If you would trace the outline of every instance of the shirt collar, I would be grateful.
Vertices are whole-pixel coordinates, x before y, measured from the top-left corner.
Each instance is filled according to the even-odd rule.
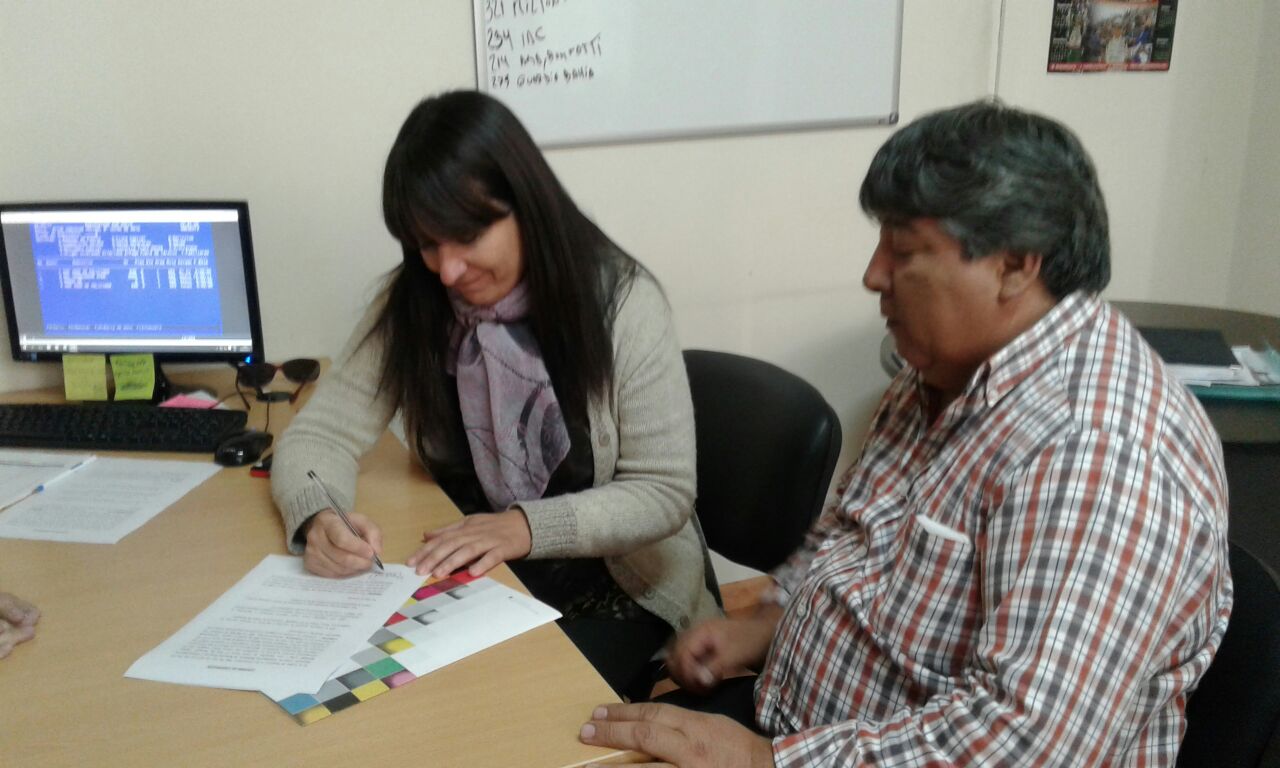
[[[1041,319],[993,355],[976,370],[957,401],[967,404],[962,406],[965,413],[983,406],[993,407],[1060,349],[1066,341],[1077,334],[1099,309],[1101,301],[1096,295],[1083,291],[1077,291],[1063,298]],[[909,384],[915,395],[916,407],[923,417],[930,397],[934,396],[918,370],[908,367],[910,377]],[[929,425],[922,421],[919,429],[925,429]]]
[[[1077,291],[1063,298],[1041,319],[988,359],[975,374],[966,396],[980,396],[988,407],[992,407],[1061,350],[1067,340],[1078,334],[1088,320],[1098,312],[1101,301],[1095,294]]]

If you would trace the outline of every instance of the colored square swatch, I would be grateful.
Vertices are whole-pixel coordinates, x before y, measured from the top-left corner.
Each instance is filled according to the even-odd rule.
[[[376,647],[367,647],[352,655],[351,659],[359,665],[366,668],[373,664],[389,658],[385,652]]]
[[[411,672],[407,670],[403,670],[383,679],[383,682],[390,688],[398,688],[416,679],[416,676]]]
[[[342,695],[326,701],[324,706],[332,713],[335,713],[359,703],[360,699],[352,693],[348,691]]]
[[[387,677],[403,670],[405,668],[393,658],[387,657],[366,666],[365,669],[374,677],[380,679]]]
[[[349,688],[336,679],[329,679],[324,684],[315,695],[315,698],[322,702],[326,702],[336,697],[349,692]]]
[[[422,626],[416,621],[405,621],[386,628],[398,637],[403,638],[412,643],[415,631],[420,630]]]
[[[398,613],[409,618],[414,618],[433,609],[429,603],[422,601],[416,601],[411,605],[403,606]]]
[[[389,690],[389,687],[380,680],[372,680],[371,682],[353,689],[352,694],[356,696],[359,701],[365,701]]]
[[[337,678],[347,689],[353,690],[372,681],[375,677],[363,668],[360,668]]]
[[[379,646],[391,640],[397,639],[398,636],[385,628],[380,628],[368,639],[368,643],[372,646]]]
[[[367,645],[351,655],[333,674],[316,693],[298,692],[277,700],[277,704],[299,724],[304,726],[413,681],[419,676],[415,669],[424,674],[446,663],[430,651],[441,637],[448,637],[452,619],[460,615],[479,615],[493,605],[484,593],[495,589],[494,595],[509,590],[490,579],[471,576],[463,571],[443,579],[426,579],[409,600],[369,637]],[[536,604],[551,614],[541,621],[552,621],[559,615],[547,607]],[[538,614],[537,608],[529,608],[530,614]]]
[[[394,637],[394,638],[378,645],[379,647],[389,654],[393,655],[399,652],[410,649],[414,647],[413,643],[401,637]]]
[[[318,705],[295,715],[295,720],[302,725],[307,725],[329,716],[332,712],[324,705]]]
[[[307,709],[318,705],[319,703],[315,697],[309,694],[296,694],[278,702],[277,703],[291,715],[295,715]]]

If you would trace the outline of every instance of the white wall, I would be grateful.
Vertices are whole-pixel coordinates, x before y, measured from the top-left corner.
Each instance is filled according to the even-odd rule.
[[[0,200],[123,198],[225,198],[249,200],[268,353],[274,361],[299,354],[334,354],[367,297],[366,286],[400,258],[380,220],[381,165],[399,124],[416,101],[429,91],[474,85],[470,6],[465,0],[442,0],[350,3],[301,0],[226,0],[162,3],[145,0],[52,0],[36,3],[0,0],[0,105],[0,182]],[[57,382],[55,366],[20,364],[0,360],[0,391]]]
[[[248,198],[251,208],[270,359],[336,353],[378,275],[399,258],[379,219],[379,181],[384,154],[409,107],[426,93],[474,84],[470,5],[467,0],[387,0],[359,3],[294,0],[157,3],[140,0],[0,1],[0,200],[197,197]],[[1112,215],[1115,261],[1111,297],[1278,309],[1274,258],[1277,185],[1277,53],[1259,43],[1280,33],[1276,10],[1260,0],[1181,4],[1171,72],[1158,74],[1048,76],[1045,69],[1051,3],[1007,0],[1002,29],[1000,0],[905,0],[900,107],[903,120],[996,91],[1005,101],[1049,113],[1075,127],[1099,164]],[[848,446],[857,444],[884,383],[875,355],[883,331],[873,299],[860,288],[860,275],[876,233],[857,208],[857,188],[871,155],[893,129],[863,128],[555,150],[549,160],[585,211],[664,280],[685,345],[740,351],[777,362],[814,382],[842,415]],[[0,361],[0,391],[55,384],[57,368]],[[1273,276],[1267,289],[1253,277],[1266,269]]]
[[[1261,0],[1227,3],[1179,2],[1171,70],[1165,73],[1047,75],[1044,64],[1052,4],[1008,1],[999,94],[1009,102],[1051,115],[1073,126],[1095,159],[1110,209],[1114,273],[1108,298],[1229,306],[1229,283],[1250,128],[1249,122],[1258,74],[1259,19],[1266,4]],[[1275,177],[1259,181],[1277,189]]]
[[[1280,315],[1280,127],[1280,51],[1274,44],[1280,34],[1280,3],[1266,2],[1257,29],[1257,76],[1252,95],[1252,108],[1244,161],[1246,169],[1242,179],[1238,214],[1236,218],[1235,245],[1230,264],[1231,280],[1228,306],[1271,315]]]

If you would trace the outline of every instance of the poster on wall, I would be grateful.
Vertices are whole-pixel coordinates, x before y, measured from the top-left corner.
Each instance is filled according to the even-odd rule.
[[[1116,0],[1072,0],[1065,2],[1055,2],[1049,47],[1048,72],[1160,71],[1168,71],[1171,59],[1177,0],[1120,1]]]

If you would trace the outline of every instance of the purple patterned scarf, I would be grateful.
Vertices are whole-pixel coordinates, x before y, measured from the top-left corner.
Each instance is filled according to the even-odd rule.
[[[570,443],[565,421],[538,346],[527,321],[529,299],[526,284],[522,281],[505,297],[490,307],[473,306],[451,290],[449,296],[456,319],[445,369],[456,376],[460,410],[477,477],[493,510],[503,511],[517,501],[541,498],[554,471],[569,452]]]

